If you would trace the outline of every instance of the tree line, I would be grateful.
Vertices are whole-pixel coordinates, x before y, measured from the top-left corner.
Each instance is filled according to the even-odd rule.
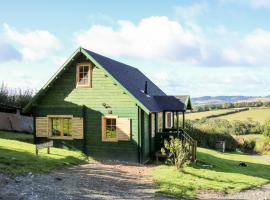
[[[220,104],[212,104],[200,105],[194,106],[193,111],[194,112],[201,112],[213,110],[220,109],[240,108],[249,107],[270,107],[270,102],[255,101],[253,102],[239,102],[231,103],[231,102]]]
[[[28,104],[33,97],[35,93],[36,92],[32,89],[31,89],[11,88],[6,86],[3,82],[0,87],[0,104],[10,106],[14,106],[20,108],[22,108]]]

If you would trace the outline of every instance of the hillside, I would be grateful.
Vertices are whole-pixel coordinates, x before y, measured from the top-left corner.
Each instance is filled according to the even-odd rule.
[[[204,96],[202,97],[196,97],[191,99],[193,105],[197,105],[214,104],[232,103],[238,102],[242,102],[244,101],[249,102],[253,102],[260,101],[265,102],[270,101],[270,96],[264,96],[266,97],[260,96]]]

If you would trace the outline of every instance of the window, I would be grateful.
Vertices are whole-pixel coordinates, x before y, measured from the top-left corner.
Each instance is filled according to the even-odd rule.
[[[72,136],[71,131],[71,118],[62,118],[52,117],[51,119],[50,117],[51,123],[51,136],[54,137],[70,137]]]
[[[165,123],[166,127],[164,128],[172,128],[173,126],[173,113],[171,112],[166,112],[165,115],[166,119],[165,117]]]
[[[116,124],[116,119],[114,118],[107,118],[106,121],[106,131],[105,135],[106,139],[110,140],[113,139],[111,140],[117,139]]]
[[[120,118],[117,116],[111,115],[106,116],[102,117],[102,141],[105,142],[109,142],[126,141],[130,141],[131,137],[131,119],[129,118]]]
[[[90,63],[79,63],[77,66],[77,87],[92,87],[91,80],[92,82],[92,72]]]

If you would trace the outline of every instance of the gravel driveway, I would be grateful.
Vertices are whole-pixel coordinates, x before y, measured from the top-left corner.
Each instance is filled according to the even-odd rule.
[[[14,180],[0,174],[0,199],[7,200],[19,199],[23,200],[25,199],[34,200],[62,200],[77,199],[81,200],[86,199],[171,199],[158,193],[156,193],[152,182],[149,178],[149,167],[138,165],[131,165],[103,163],[104,164],[96,162],[56,171],[49,174],[41,174],[35,175],[29,174],[23,177],[18,177]]]
[[[12,179],[0,173],[0,200],[70,200],[74,199],[78,200],[95,199],[174,199],[156,192],[154,185],[150,177],[151,166],[125,164],[121,163],[104,163],[95,162],[83,165],[76,166],[61,170],[58,170],[48,174],[30,174]],[[198,199],[230,199],[261,200],[270,199],[270,183],[260,188],[243,191],[239,193],[226,195],[208,191],[203,192],[198,195]]]

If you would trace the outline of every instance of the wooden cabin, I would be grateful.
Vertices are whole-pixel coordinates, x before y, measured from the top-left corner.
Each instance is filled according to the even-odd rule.
[[[138,69],[106,57],[83,48],[78,48],[58,71],[36,95],[28,105],[24,108],[24,112],[31,113],[34,117],[34,139],[36,144],[48,140],[54,140],[54,145],[65,148],[79,149],[85,153],[95,158],[100,159],[120,160],[144,163],[150,160],[157,150],[156,139],[157,133],[165,133],[178,130],[184,125],[184,114],[187,109],[191,109],[191,105],[189,96],[168,96]]]

